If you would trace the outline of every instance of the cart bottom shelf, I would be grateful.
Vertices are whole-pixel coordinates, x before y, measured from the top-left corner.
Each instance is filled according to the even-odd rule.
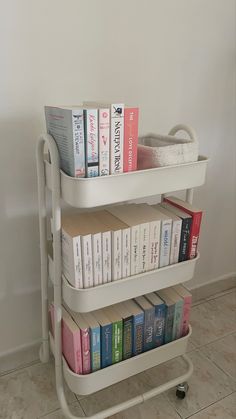
[[[69,368],[67,363],[63,357],[63,369],[65,381],[73,393],[81,395],[88,395],[121,381],[174,358],[185,354],[187,347],[188,340],[192,332],[191,326],[190,325],[188,335],[164,345],[118,363],[92,373],[85,375],[80,375],[75,373]],[[50,333],[50,345],[52,353],[54,354],[54,339]]]

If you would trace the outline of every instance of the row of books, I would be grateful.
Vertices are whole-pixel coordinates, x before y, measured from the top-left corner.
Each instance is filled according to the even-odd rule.
[[[104,104],[92,102],[85,102],[83,105],[74,107],[58,107],[46,106],[45,111],[46,125],[47,131],[55,140],[59,151],[61,166],[62,170],[69,175],[75,177],[93,177],[132,171],[137,169],[138,118],[139,111],[137,107],[127,108],[122,104]]]
[[[189,291],[181,285],[168,288],[116,304],[90,313],[80,314],[63,307],[62,314],[62,351],[69,366],[76,374],[87,374],[155,348],[184,336],[188,333],[190,310],[192,297]],[[51,329],[54,334],[54,308],[53,303],[50,307]]]
[[[153,206],[146,204],[129,204],[113,206],[107,209],[77,214],[66,214],[62,216],[62,268],[64,276],[76,288],[88,288],[166,266],[194,258],[197,254],[197,249],[202,215],[202,211],[186,202],[174,197],[166,197],[162,203]]]

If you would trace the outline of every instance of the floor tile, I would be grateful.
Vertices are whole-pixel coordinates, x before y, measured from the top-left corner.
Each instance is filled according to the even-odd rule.
[[[191,311],[190,322],[192,326],[193,331],[190,340],[196,347],[202,346],[214,341],[220,338],[236,331],[236,313],[233,308],[234,298],[231,293],[224,296],[211,301],[206,302],[197,306],[193,307]]]
[[[65,419],[65,417],[61,409],[57,409],[57,410],[44,416],[40,416],[36,419],[42,418],[43,419]],[[80,417],[84,417],[85,416],[83,411],[79,404],[79,402],[77,402],[70,405],[69,406],[70,411],[71,413]]]
[[[0,419],[34,419],[41,415],[48,413],[60,407],[59,404],[55,388],[54,367],[51,361],[49,364],[39,364],[31,366],[1,377],[0,380]],[[67,389],[66,392],[68,403],[72,402],[76,400],[75,395]]]
[[[14,353],[5,356],[1,358],[0,367],[0,376],[4,374],[8,373],[14,370],[39,362],[39,345],[35,345],[30,348],[23,349]]]
[[[235,419],[236,417],[236,393],[233,393],[222,400],[216,403],[215,403],[202,411],[192,416],[191,415],[191,419]]]
[[[187,346],[187,353],[192,351],[197,348],[195,346],[193,343],[192,343],[190,339],[189,340]]]
[[[180,417],[173,408],[166,400],[162,395],[160,395],[141,404],[117,414],[110,416],[110,419],[162,419],[166,418],[171,419],[180,419]]]
[[[225,295],[229,294],[235,291],[235,286],[234,288],[228,289],[224,291],[219,292],[209,296],[209,297],[206,298],[206,302],[207,301],[218,298]]]
[[[210,359],[218,366],[222,369],[228,374],[236,380],[236,333],[225,337],[213,343],[207,345],[201,348],[201,352]]]
[[[182,418],[186,418],[194,414],[204,408],[230,394],[236,390],[236,385],[235,381],[221,370],[209,360],[200,353],[201,352],[197,350],[189,353],[189,356],[194,365],[194,372],[188,382],[189,384],[189,390],[185,399],[181,400],[177,399],[175,393],[170,389],[166,394],[167,398]],[[177,372],[181,369],[181,362],[175,363],[175,366],[172,361],[171,368]]]
[[[224,294],[216,299],[215,300],[220,308],[221,309],[228,315],[231,316],[234,312],[234,318],[235,320],[236,312],[236,290],[233,290],[232,292]]]

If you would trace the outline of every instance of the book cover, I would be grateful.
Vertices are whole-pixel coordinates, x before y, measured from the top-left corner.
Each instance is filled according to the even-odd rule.
[[[128,311],[131,313],[133,319],[133,323],[132,344],[132,355],[134,356],[139,354],[143,352],[144,332],[144,312],[134,300],[128,300],[123,302]]]
[[[98,148],[98,109],[84,109],[84,125],[86,152],[85,154],[86,158],[86,177],[95,177],[99,175],[99,164],[98,157],[99,159]]]
[[[181,333],[180,331],[181,336],[184,336],[188,334],[189,324],[190,313],[192,301],[192,296],[190,292],[183,286],[180,284],[175,286],[174,287],[175,291],[183,298],[184,303],[182,319],[181,328]]]
[[[62,271],[67,280],[71,283],[70,284],[76,288],[83,288],[83,281],[82,264],[81,243],[80,236],[76,237],[71,236],[62,228],[61,236],[62,256]]]
[[[100,325],[101,339],[101,367],[104,368],[112,364],[112,323],[105,314],[103,309],[101,309],[93,312],[92,313],[93,315]]]
[[[66,308],[66,309],[72,318],[80,329],[81,337],[81,341],[82,363],[82,372],[83,374],[87,374],[91,372],[91,361],[90,340],[90,331],[88,323],[87,323],[82,314],[73,311],[67,307]]]
[[[111,104],[111,132],[110,161],[110,168],[111,174],[117,174],[123,172],[123,154],[124,132],[124,104]]]
[[[124,172],[128,172],[137,170],[137,155],[138,133],[138,122],[139,108],[125,108],[124,111]]]
[[[161,346],[164,342],[165,328],[165,324],[166,308],[165,304],[158,295],[153,292],[146,295],[145,296],[149,302],[153,305],[155,309],[154,330],[154,347],[156,347]]]
[[[165,201],[170,203],[172,205],[186,212],[192,217],[192,221],[190,231],[190,233],[188,251],[188,258],[191,259],[195,258],[197,255],[197,250],[199,238],[201,224],[202,216],[202,210],[196,208],[187,202],[172,196],[171,197],[167,197],[166,196]]]
[[[104,176],[109,175],[110,169],[110,109],[108,108],[101,108],[98,110],[99,138],[99,174],[100,176]]]
[[[94,286],[99,285],[103,283],[102,264],[102,235],[101,233],[97,233],[92,235],[92,247],[93,267],[93,280]]]
[[[123,303],[119,303],[114,306],[116,310],[119,314],[121,317],[123,321],[123,359],[127,359],[131,357],[133,352],[132,345],[133,325],[133,318],[131,314]]]
[[[90,333],[90,342],[91,364],[91,371],[93,372],[99,370],[101,367],[101,346],[100,329],[100,325],[95,318],[93,314],[94,313],[83,313],[83,317],[88,324],[89,325]]]
[[[163,202],[160,206],[160,210],[172,218],[172,235],[171,239],[170,258],[170,265],[173,264],[178,263],[179,259],[179,254],[180,244],[182,225],[182,219],[176,215],[172,212],[170,210],[167,204]]]
[[[103,283],[106,283],[111,282],[111,231],[107,231],[102,233],[102,265],[103,279]]]
[[[121,318],[119,314],[115,309],[113,305],[108,307],[104,308],[104,310],[108,318],[111,320],[112,324],[112,364],[116,363],[121,361],[123,356],[123,345],[122,341],[123,331],[123,323]]]
[[[45,106],[46,131],[53,137],[58,147],[60,158],[60,166],[65,173],[73,177],[85,177],[85,149],[84,132],[83,109],[78,108],[60,107]]]
[[[81,337],[80,330],[67,311],[66,311],[62,305],[62,318],[61,325],[62,347],[62,352],[68,364],[72,371],[78,374],[82,374],[82,364],[81,341]],[[51,320],[52,330],[54,336],[54,304],[49,305],[49,311]]]
[[[144,312],[144,342],[143,351],[147,351],[153,348],[154,346],[154,328],[155,310],[154,306],[143,296],[141,296],[134,299],[134,300],[140,307]]]
[[[172,341],[173,339],[173,329],[175,310],[175,302],[170,298],[166,292],[166,289],[162,290],[159,290],[159,291],[155,293],[164,301],[166,308],[165,328],[164,343],[166,344]]]

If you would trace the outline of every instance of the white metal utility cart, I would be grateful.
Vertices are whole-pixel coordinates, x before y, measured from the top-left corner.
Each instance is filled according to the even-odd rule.
[[[58,149],[53,139],[50,135],[45,134],[40,137],[37,147],[37,159],[40,237],[42,302],[42,344],[40,350],[40,358],[42,362],[48,362],[50,346],[55,358],[56,389],[62,410],[67,419],[79,419],[70,412],[65,396],[63,384],[64,378],[72,392],[82,395],[90,394],[178,356],[182,356],[186,362],[187,369],[184,374],[141,395],[90,416],[93,419],[102,419],[145,401],[177,385],[177,396],[183,398],[187,390],[187,381],[193,371],[192,363],[185,353],[191,332],[190,325],[188,335],[167,344],[87,375],[78,375],[71,371],[62,355],[61,340],[61,309],[62,298],[72,310],[80,312],[87,312],[154,291],[187,281],[193,277],[195,265],[199,255],[194,259],[133,276],[117,281],[87,289],[74,289],[62,275],[61,266],[61,199],[72,206],[80,208],[89,208],[152,196],[180,190],[186,190],[186,200],[192,203],[193,195],[193,188],[204,184],[206,174],[207,158],[200,156],[197,162],[103,177],[78,179],[70,177],[60,170]],[[51,191],[52,201],[53,259],[48,256],[47,243],[47,224],[46,187]],[[53,339],[49,332],[48,321],[48,277],[52,280],[54,291],[55,323],[55,335]],[[50,162],[44,157],[44,149],[45,143],[50,153]]]

